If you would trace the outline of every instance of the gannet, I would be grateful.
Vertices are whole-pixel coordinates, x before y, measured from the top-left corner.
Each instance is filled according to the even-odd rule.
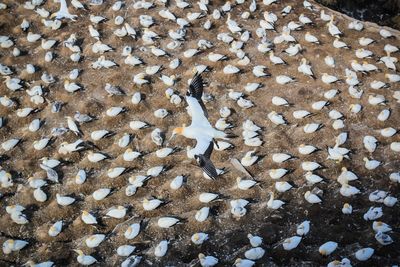
[[[297,247],[299,244],[302,238],[303,237],[298,236],[295,236],[288,238],[283,241],[282,244],[283,248],[288,251],[293,249]]]
[[[312,79],[316,79],[314,74],[311,68],[311,65],[307,64],[307,60],[304,58],[303,58],[299,67],[298,68],[298,72],[302,73],[312,78]]]
[[[218,259],[212,256],[205,256],[204,254],[200,253],[198,256],[200,263],[201,266],[204,267],[212,267],[218,264]]]
[[[319,247],[319,252],[320,254],[325,256],[329,255],[334,251],[335,251],[338,246],[337,242],[329,241]]]
[[[57,12],[52,14],[51,17],[55,17],[58,20],[65,18],[73,20],[77,17],[77,15],[73,15],[69,13],[67,5],[66,0],[60,0],[60,10]]]
[[[186,95],[186,101],[188,104],[188,111],[192,117],[192,124],[189,126],[178,127],[174,129],[171,139],[177,134],[185,136],[187,138],[196,139],[197,143],[195,148],[189,150],[190,157],[194,158],[205,173],[212,178],[216,178],[217,173],[213,164],[210,159],[214,144],[214,139],[227,139],[229,135],[212,127],[207,118],[207,113],[201,98],[203,94],[203,81],[200,75],[196,74],[192,80]]]

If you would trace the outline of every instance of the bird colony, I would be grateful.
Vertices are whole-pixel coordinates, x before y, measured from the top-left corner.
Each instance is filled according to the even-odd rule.
[[[392,29],[354,20],[309,1],[245,0],[228,1],[142,0],[109,1],[97,0],[39,0],[21,1],[1,0],[0,9],[0,125],[1,159],[0,182],[0,266],[94,265],[99,266],[299,266],[393,266],[400,263],[399,246],[400,119],[399,33]]]

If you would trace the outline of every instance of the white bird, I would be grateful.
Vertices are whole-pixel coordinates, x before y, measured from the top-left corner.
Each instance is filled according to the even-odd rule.
[[[109,210],[106,214],[106,216],[108,216],[114,218],[120,219],[124,217],[125,217],[127,210],[124,206],[118,206],[110,209]]]
[[[247,237],[248,238],[250,243],[252,247],[257,247],[261,246],[263,241],[262,237],[258,236],[253,236],[252,234],[248,234]]]
[[[127,229],[124,233],[124,237],[129,240],[133,239],[134,238],[139,234],[140,230],[140,225],[139,223],[136,223],[129,225]]]
[[[369,170],[373,170],[380,166],[382,163],[379,161],[371,159],[373,160],[371,160],[366,157],[364,157],[363,160],[365,163],[365,168]]]
[[[94,191],[92,195],[94,199],[98,201],[102,200],[108,196],[110,194],[111,190],[112,189],[106,188],[101,188]]]
[[[311,65],[307,64],[307,61],[304,57],[301,61],[301,63],[299,67],[298,68],[298,72],[302,73],[314,79],[315,79],[315,76],[311,68]]]
[[[119,256],[126,257],[130,256],[135,250],[136,248],[135,246],[127,245],[122,245],[117,248],[117,253]]]
[[[274,193],[272,193],[274,192],[270,193],[270,198],[268,202],[267,203],[268,208],[276,210],[277,209],[281,208],[281,207],[286,203],[280,200],[275,200],[274,197]]]
[[[328,256],[329,255],[334,251],[335,251],[338,246],[337,242],[329,241],[323,244],[319,247],[319,253],[324,256]]]
[[[375,220],[383,216],[383,212],[381,207],[370,207],[368,211],[363,215],[364,220],[368,221],[369,220]]]
[[[78,263],[79,263],[86,266],[93,264],[98,261],[94,258],[95,257],[89,255],[85,255],[82,250],[74,250],[78,255],[77,259]]]
[[[276,113],[278,112],[272,111],[266,116],[272,121],[270,122],[272,122],[277,125],[282,125],[287,124],[287,123],[284,117],[283,116],[283,115]]]
[[[48,232],[49,236],[54,237],[58,235],[60,233],[61,233],[63,223],[62,221],[58,221],[54,223],[50,228]]]
[[[326,56],[324,59],[325,64],[332,68],[335,67],[335,62],[334,58],[330,56]]]
[[[352,213],[352,209],[353,210],[351,205],[347,203],[346,202],[343,206],[342,211],[343,214],[350,214]]]
[[[196,212],[195,217],[196,221],[201,222],[203,222],[208,218],[210,209],[209,207],[204,207],[202,208]]]
[[[85,244],[90,248],[94,248],[99,246],[101,242],[103,242],[106,236],[103,234],[94,234],[85,239]]]
[[[178,223],[180,220],[176,218],[172,217],[162,217],[158,219],[157,223],[159,227],[164,228],[168,228]]]
[[[162,257],[166,255],[168,248],[169,241],[165,240],[163,240],[155,247],[154,254],[157,257]]]
[[[307,191],[304,196],[307,202],[308,202],[312,204],[321,203],[322,201],[316,194],[312,193],[310,192],[312,191]]]
[[[374,221],[372,225],[373,229],[376,233],[380,232],[384,233],[392,231],[392,228],[387,224],[381,221]]]
[[[276,77],[276,81],[277,83],[282,85],[287,84],[293,82],[294,82],[297,80],[293,78],[285,75],[279,75],[277,76]]]
[[[65,196],[59,195],[61,194],[56,194],[56,199],[58,204],[62,206],[66,206],[70,205],[75,202],[75,199],[71,197]]]
[[[93,215],[86,211],[82,211],[82,213],[81,218],[84,223],[87,224],[91,225],[92,224],[97,224],[97,220],[96,219]]]
[[[327,73],[323,73],[321,78],[322,80],[325,84],[329,84],[337,82],[339,79],[336,77],[332,75],[328,75]]]
[[[208,240],[208,234],[200,232],[198,233],[196,233],[192,235],[191,240],[194,244],[199,245],[203,244],[204,242],[204,241]]]
[[[158,199],[151,199],[149,200],[145,198],[143,201],[143,209],[147,211],[153,210],[159,207],[164,202]]]
[[[296,231],[297,235],[302,236],[304,236],[308,234],[310,229],[310,221],[306,220],[307,221],[304,221],[300,224],[297,226],[297,230]]]
[[[218,259],[212,256],[207,256],[201,253],[198,256],[198,257],[200,261],[200,265],[203,267],[211,267],[217,265],[219,261]]]
[[[242,177],[237,177],[236,181],[237,183],[237,187],[242,190],[247,190],[251,188],[252,187],[257,184],[257,182],[253,180],[247,180],[240,178]]]
[[[264,256],[265,252],[265,250],[263,248],[259,247],[255,247],[250,249],[246,251],[245,252],[245,257],[250,260],[256,260],[260,259]]]
[[[283,241],[282,244],[283,248],[288,251],[292,250],[298,246],[302,238],[303,237],[298,236],[294,236],[289,238],[288,238]]]
[[[374,249],[372,248],[366,247],[368,248],[363,248],[358,250],[355,254],[355,257],[360,261],[367,261],[374,253]]]

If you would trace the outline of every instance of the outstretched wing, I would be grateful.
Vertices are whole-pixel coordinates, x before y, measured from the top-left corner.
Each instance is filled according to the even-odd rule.
[[[187,95],[189,95],[201,101],[201,99],[203,92],[204,84],[201,75],[196,72],[196,73],[191,82],[188,90]]]
[[[197,161],[199,165],[202,169],[210,178],[215,179],[216,179],[218,175],[216,169],[211,160],[207,158],[203,155],[198,155],[196,158]]]
[[[186,96],[186,100],[192,119],[192,125],[204,127],[211,127],[211,125],[208,120],[204,111],[205,109],[202,108],[200,102],[195,98],[190,96]]]
[[[191,82],[189,86],[189,88],[186,95],[188,99],[190,97],[191,97],[196,99],[200,106],[202,110],[205,117],[207,118],[208,116],[208,114],[204,104],[202,100],[203,91],[204,87],[204,83],[202,78],[201,75],[196,72],[196,73]]]
[[[198,164],[207,175],[213,179],[215,179],[218,175],[216,169],[214,165],[210,159],[211,154],[213,150],[214,141],[211,139],[201,138],[203,139],[196,139],[197,141],[196,147],[193,150],[195,157],[196,160]]]

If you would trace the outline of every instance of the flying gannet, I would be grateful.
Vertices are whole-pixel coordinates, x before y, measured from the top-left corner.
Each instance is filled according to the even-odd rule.
[[[192,117],[192,124],[189,126],[178,127],[174,129],[171,139],[177,134],[185,136],[187,138],[196,139],[197,143],[196,146],[188,151],[188,156],[191,158],[195,158],[198,164],[207,175],[213,179],[217,177],[217,172],[213,164],[210,159],[214,144],[214,139],[225,139],[229,138],[229,135],[221,131],[214,129],[207,118],[207,112],[202,101],[203,89],[203,81],[201,76],[196,73],[190,84],[186,97],[186,101],[188,104],[188,111]]]

